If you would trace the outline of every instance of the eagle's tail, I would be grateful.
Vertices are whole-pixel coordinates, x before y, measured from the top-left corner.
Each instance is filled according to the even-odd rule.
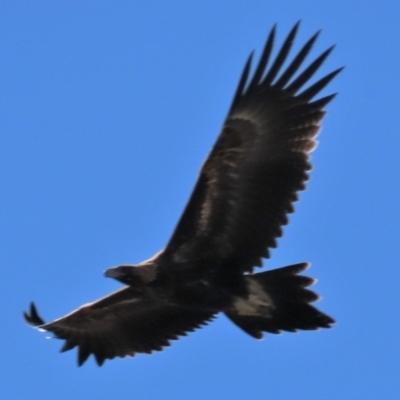
[[[308,268],[309,264],[303,263],[246,276],[249,293],[248,297],[236,297],[230,309],[224,312],[236,325],[255,338],[263,338],[263,332],[278,333],[282,330],[292,332],[299,330],[314,330],[320,328],[329,328],[335,321],[330,317],[309,304],[319,299],[318,295],[305,288],[313,284],[316,280],[298,274]]]

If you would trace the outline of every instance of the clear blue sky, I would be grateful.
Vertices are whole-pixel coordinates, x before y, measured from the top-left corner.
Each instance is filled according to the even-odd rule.
[[[0,397],[6,399],[250,399],[255,400],[400,399],[400,312],[399,301],[400,271],[399,243],[400,233],[400,105],[400,3],[396,1],[254,1],[52,1],[1,1],[0,5],[0,182],[1,286]],[[290,223],[266,267],[273,268],[301,261],[311,261],[310,275],[320,280],[314,289],[324,297],[317,305],[339,321],[332,330],[268,336],[262,341],[253,340],[222,317],[209,326],[175,343],[162,353],[109,361],[99,369],[91,358],[83,368],[76,368],[76,351],[59,355],[60,340],[49,340],[23,323],[21,313],[33,299],[46,320],[54,319],[119,287],[117,282],[102,277],[104,269],[125,262],[137,263],[164,247],[192,189],[198,171],[223,122],[246,57],[253,48],[259,53],[270,27],[277,22],[279,43],[298,19],[303,20],[296,49],[318,29],[324,29],[312,55],[316,56],[335,42],[338,46],[321,70],[323,74],[343,65],[347,68],[324,93],[341,93],[329,107],[318,149],[313,154],[314,168],[307,192],[303,192]]]

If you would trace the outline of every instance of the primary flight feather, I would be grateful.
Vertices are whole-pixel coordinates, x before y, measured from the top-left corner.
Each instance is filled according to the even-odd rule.
[[[127,286],[100,300],[83,306],[66,316],[46,324],[39,315],[33,302],[28,313],[23,313],[27,322],[64,340],[63,352],[78,346],[78,364],[82,365],[92,353],[100,366],[105,360],[160,350],[174,340],[208,323],[220,312],[225,313],[231,321],[253,337],[262,338],[263,332],[278,333],[282,331],[311,330],[330,327],[334,320],[308,303],[318,300],[317,294],[305,288],[313,284],[313,279],[298,274],[309,266],[303,263],[253,274],[254,267],[262,266],[262,258],[269,258],[269,249],[275,247],[277,238],[282,236],[282,226],[286,224],[300,190],[304,190],[310,168],[309,154],[315,146],[315,139],[325,113],[324,108],[335,95],[313,99],[342,69],[337,69],[310,85],[306,85],[333,49],[328,49],[306,67],[300,68],[320,33],[315,34],[291,60],[289,54],[299,27],[298,22],[290,32],[275,58],[271,59],[276,33],[275,26],[271,31],[255,71],[251,74],[252,54],[248,59],[238,85],[232,104],[217,141],[202,168],[190,199],[167,246],[152,258],[137,265],[125,265],[108,269],[105,274],[123,283]]]

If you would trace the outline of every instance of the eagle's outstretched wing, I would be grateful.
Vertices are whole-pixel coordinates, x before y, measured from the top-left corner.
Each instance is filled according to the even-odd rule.
[[[170,341],[191,332],[212,320],[214,313],[169,304],[155,296],[147,297],[138,296],[136,292],[128,286],[93,303],[85,305],[65,316],[52,322],[37,327],[41,330],[52,332],[57,338],[66,340],[61,350],[63,352],[78,347],[78,365],[80,366],[93,354],[99,366],[107,359],[118,357],[133,356],[137,353],[150,353],[169,345]],[[27,321],[36,327],[39,320],[30,318],[32,314],[38,316],[35,306],[31,305],[31,315],[24,313]]]
[[[261,265],[261,257],[269,257],[269,248],[276,247],[276,239],[282,235],[282,226],[288,223],[287,214],[293,212],[293,203],[298,199],[297,192],[304,189],[310,168],[309,154],[316,144],[315,138],[320,128],[319,124],[325,114],[323,108],[333,99],[334,95],[312,100],[342,69],[337,69],[308,87],[303,88],[334,48],[329,48],[300,73],[299,68],[317,39],[318,33],[309,40],[283,71],[282,66],[287,62],[288,54],[300,24],[296,24],[289,34],[274,60],[267,67],[272,51],[275,35],[275,27],[271,30],[255,73],[249,78],[252,55],[247,61],[230,110],[219,137],[201,170],[196,186],[181,218],[166,248],[165,255],[183,264],[189,259],[193,267],[196,259],[203,268],[223,263],[241,271],[251,271],[254,266]]]

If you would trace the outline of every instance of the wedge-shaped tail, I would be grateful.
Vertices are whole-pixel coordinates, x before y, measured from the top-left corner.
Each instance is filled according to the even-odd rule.
[[[229,319],[246,332],[256,338],[263,338],[263,332],[276,333],[283,331],[294,332],[298,330],[315,330],[319,328],[329,328],[335,321],[330,317],[309,304],[319,299],[319,295],[305,288],[315,283],[314,279],[298,274],[308,268],[309,264],[302,263],[247,276],[249,294],[248,298],[238,298],[232,309],[225,313]]]

